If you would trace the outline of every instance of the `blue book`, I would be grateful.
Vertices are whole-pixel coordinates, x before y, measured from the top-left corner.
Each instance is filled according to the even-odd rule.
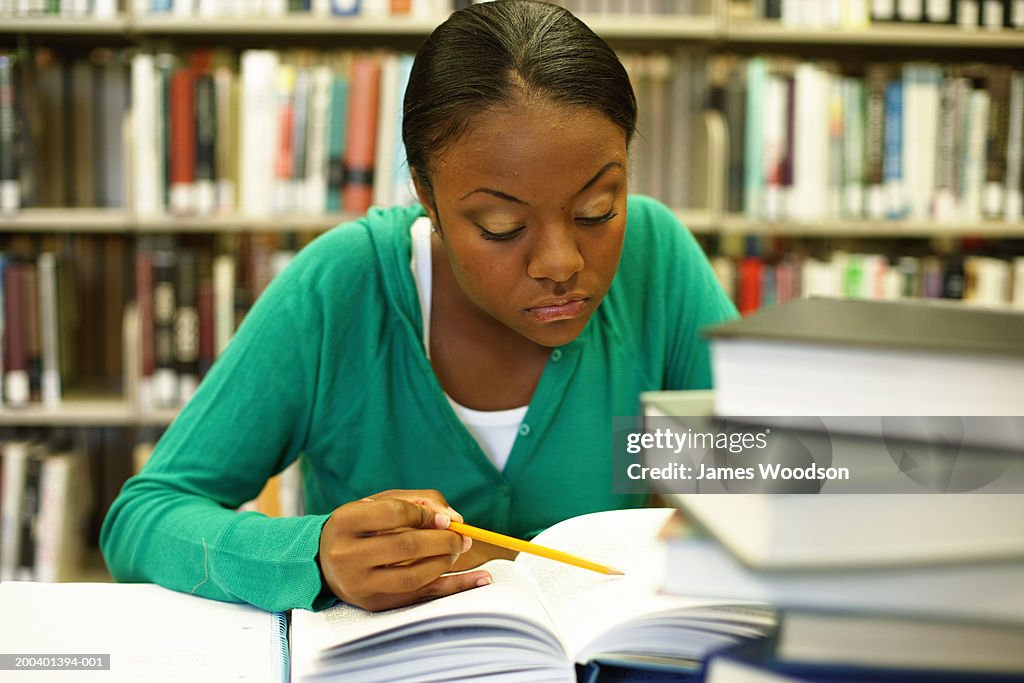
[[[907,209],[903,176],[903,81],[897,78],[887,84],[885,94],[884,148],[883,167],[883,175],[886,197],[887,217],[891,219],[900,219],[906,217]]]

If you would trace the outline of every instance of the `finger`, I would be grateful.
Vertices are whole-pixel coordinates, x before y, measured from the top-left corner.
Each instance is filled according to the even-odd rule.
[[[445,555],[424,558],[402,566],[380,567],[374,568],[368,573],[361,592],[371,595],[378,594],[403,594],[412,593],[423,588],[451,569],[457,556]]]
[[[373,497],[374,499],[398,498],[426,506],[436,512],[444,512],[457,522],[465,521],[462,516],[451,506],[439,491],[433,488],[393,488]],[[446,528],[439,525],[438,528]]]
[[[363,602],[366,608],[375,611],[385,610],[431,600],[487,585],[493,582],[489,572],[481,571],[443,576],[416,590],[401,594],[377,594]]]
[[[448,515],[436,512],[424,506],[416,504],[400,498],[390,498],[385,500],[361,501],[343,506],[345,519],[343,527],[356,535],[369,535],[404,528],[430,529],[439,528],[447,528],[450,519]]]
[[[414,561],[429,557],[446,556],[455,558],[470,549],[472,541],[453,532],[441,530],[409,529],[375,536],[360,540],[360,553],[374,566],[385,566]]]

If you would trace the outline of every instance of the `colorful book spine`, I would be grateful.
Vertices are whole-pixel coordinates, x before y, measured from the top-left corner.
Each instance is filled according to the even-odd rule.
[[[371,206],[373,195],[375,150],[379,112],[381,69],[380,61],[372,56],[362,56],[355,59],[353,64],[350,106],[344,162],[345,180],[342,192],[344,209],[357,213],[365,212]]]

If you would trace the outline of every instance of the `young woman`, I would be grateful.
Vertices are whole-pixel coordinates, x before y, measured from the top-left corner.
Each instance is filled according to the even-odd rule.
[[[365,218],[329,231],[305,248],[260,298],[196,394],[163,436],[145,470],[127,483],[105,520],[100,544],[117,580],[154,582],[217,599],[248,602],[267,609],[322,608],[340,599],[376,611],[487,584],[487,572],[450,573],[508,553],[446,531],[450,518],[526,538],[562,519],[597,510],[643,505],[643,498],[612,494],[611,416],[635,414],[639,391],[673,388],[710,387],[708,352],[700,327],[735,315],[699,247],[668,209],[650,198],[627,197],[629,142],[634,133],[637,105],[626,73],[611,49],[565,9],[529,0],[500,0],[457,11],[430,36],[417,55],[404,102],[403,137],[420,206],[371,210]],[[234,510],[301,454],[308,515],[278,520]]]

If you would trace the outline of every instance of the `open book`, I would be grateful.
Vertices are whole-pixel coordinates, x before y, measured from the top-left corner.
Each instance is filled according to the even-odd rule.
[[[522,553],[515,561],[496,560],[485,565],[494,578],[493,584],[422,604],[381,613],[372,613],[343,604],[318,613],[296,610],[292,612],[291,654],[293,680],[428,681],[469,680],[480,677],[527,681],[576,681],[574,664],[601,661],[640,666],[694,667],[711,652],[765,634],[774,627],[774,614],[762,604],[664,595],[656,591],[662,580],[663,548],[657,535],[671,511],[645,508],[597,513],[567,520],[538,535],[536,542],[616,567],[626,576],[607,576]]]

